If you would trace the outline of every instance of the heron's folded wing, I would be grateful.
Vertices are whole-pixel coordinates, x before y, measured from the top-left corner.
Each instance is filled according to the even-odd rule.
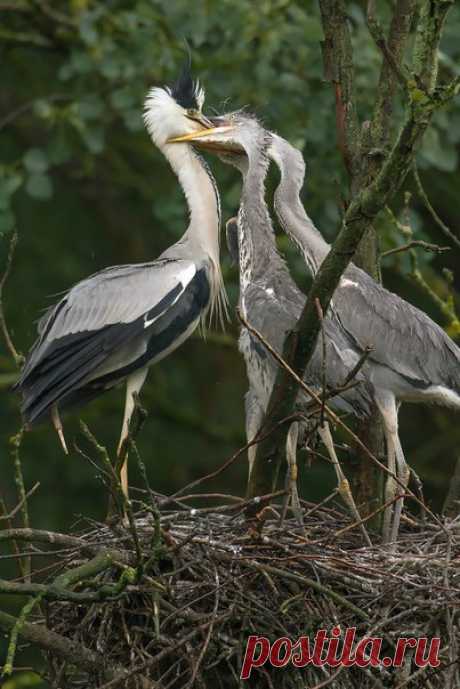
[[[91,353],[97,351],[97,356],[92,357],[92,367],[96,366],[116,347],[120,345],[120,336],[124,341],[129,335],[129,328],[123,327],[136,323],[141,319],[140,327],[148,327],[179,299],[196,273],[196,266],[192,261],[181,259],[168,259],[145,264],[119,266],[102,271],[77,284],[54,306],[44,316],[39,324],[39,337],[29,354],[16,388],[22,388],[44,373],[50,374],[50,369],[59,368],[58,364],[71,356],[75,361],[91,359]],[[118,337],[114,336],[114,326],[122,326],[117,329]]]
[[[333,296],[333,307],[348,335],[353,339],[356,346],[363,348],[368,345],[373,348],[370,359],[397,372],[402,376],[424,385],[449,383],[453,389],[460,389],[460,350],[442,329],[423,312],[416,307],[377,283],[363,271],[353,265],[341,280],[341,286]]]

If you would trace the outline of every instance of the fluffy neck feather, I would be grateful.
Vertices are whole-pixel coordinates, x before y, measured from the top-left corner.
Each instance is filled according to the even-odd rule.
[[[273,274],[274,268],[282,268],[284,264],[277,251],[273,229],[265,200],[265,180],[268,169],[268,162],[264,150],[264,141],[260,141],[247,148],[248,164],[241,171],[243,175],[243,185],[238,227],[239,229],[240,286],[243,293],[249,282],[261,280],[266,282],[267,276]]]

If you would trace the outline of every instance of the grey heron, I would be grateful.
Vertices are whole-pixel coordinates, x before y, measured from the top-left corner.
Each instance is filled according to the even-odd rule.
[[[160,361],[185,341],[209,312],[223,315],[226,302],[219,260],[220,203],[216,185],[209,169],[189,143],[171,144],[168,140],[179,134],[195,132],[211,125],[202,114],[204,90],[191,78],[189,64],[172,86],[151,88],[145,101],[144,121],[153,142],[168,160],[184,191],[190,216],[188,227],[180,240],[151,262],[116,266],[104,269],[74,285],[55,305],[48,309],[38,325],[38,338],[30,351],[15,389],[22,393],[22,414],[27,427],[50,417],[67,452],[60,416],[61,410],[74,405],[82,405],[126,380],[126,399],[118,455],[123,450],[136,397],[144,383],[149,366]],[[128,495],[126,458],[121,471],[122,489]]]
[[[367,346],[372,349],[362,371],[373,390],[374,400],[382,418],[386,440],[388,469],[407,487],[410,474],[398,434],[398,410],[402,402],[436,403],[460,409],[460,349],[441,328],[423,312],[397,295],[389,291],[362,270],[352,263],[344,273],[329,308],[327,319],[333,321],[337,330],[349,343],[350,349],[361,355]],[[304,181],[305,165],[302,154],[278,135],[273,134],[268,154],[280,170],[281,180],[274,197],[275,210],[283,228],[299,247],[313,275],[331,248],[316,228],[306,212],[299,196]],[[397,537],[403,504],[401,489],[389,474],[385,489],[385,499],[390,501],[400,496],[393,507],[387,509],[384,518],[383,536],[386,541],[394,541]]]
[[[265,151],[271,141],[270,136],[253,117],[241,114],[213,119],[220,127],[178,138],[220,153],[223,160],[237,167],[244,177],[237,226],[237,237],[235,237],[235,222],[227,223],[228,243],[239,264],[240,280],[240,307],[245,317],[278,351],[282,351],[286,334],[295,326],[305,303],[305,296],[296,285],[276,247],[274,232],[264,197],[264,184],[269,162]],[[248,440],[252,440],[260,429],[270,397],[277,371],[277,363],[246,328],[242,328],[239,345],[245,360],[250,389],[246,397],[246,427]],[[348,340],[338,329],[333,321],[329,320],[324,322],[327,347],[326,373],[328,388],[338,388],[345,380],[347,375],[357,364],[359,357],[348,346]],[[359,385],[342,392],[331,400],[331,406],[363,418],[369,414],[372,401],[371,393],[362,376],[358,373]],[[327,423],[319,426],[320,436],[329,452],[346,503],[355,518],[360,518],[336,455]],[[317,345],[306,372],[306,382],[321,392],[323,367],[321,346]],[[288,459],[292,453],[298,428],[296,424],[287,438]],[[254,445],[248,452],[250,473],[254,462],[255,449]],[[299,398],[300,406],[307,401],[303,393]],[[244,156],[237,152],[243,148]]]

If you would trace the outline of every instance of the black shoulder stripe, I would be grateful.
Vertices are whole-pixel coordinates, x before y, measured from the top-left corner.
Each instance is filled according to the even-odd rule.
[[[146,365],[171,346],[175,341],[179,341],[180,337],[208,306],[210,295],[210,286],[204,269],[197,272],[185,291],[173,306],[153,323],[146,331],[148,342],[146,352],[140,357],[126,366],[96,379],[90,384],[97,384],[103,386],[127,376],[134,371]]]
[[[149,311],[144,315],[144,320],[149,321],[155,318],[163,313],[174,301],[180,293],[184,288],[183,283],[178,283],[164,298]]]
[[[46,415],[54,403],[65,406],[68,399],[78,404],[78,388],[82,387],[82,396],[89,394],[85,389],[90,386],[94,397],[94,386],[101,384],[98,391],[103,392],[105,382],[118,381],[133,370],[142,366],[172,344],[202,312],[209,302],[210,289],[204,268],[194,276],[182,295],[177,298],[182,286],[177,286],[146,314],[132,322],[108,325],[97,331],[88,331],[65,336],[49,343],[40,352],[40,347],[33,351],[37,361],[17,387],[23,394],[22,410],[26,421],[31,424]],[[130,340],[145,334],[149,341],[145,360],[136,362],[98,379],[97,370],[116,350]],[[151,326],[145,327],[145,316],[154,320]],[[82,382],[94,376],[87,385]]]

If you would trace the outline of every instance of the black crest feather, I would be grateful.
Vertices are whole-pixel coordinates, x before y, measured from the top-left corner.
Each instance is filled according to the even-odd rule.
[[[191,56],[189,52],[179,77],[169,88],[171,96],[175,99],[178,104],[187,109],[199,109],[199,104],[197,98],[198,88],[198,84],[193,81],[191,70]]]

